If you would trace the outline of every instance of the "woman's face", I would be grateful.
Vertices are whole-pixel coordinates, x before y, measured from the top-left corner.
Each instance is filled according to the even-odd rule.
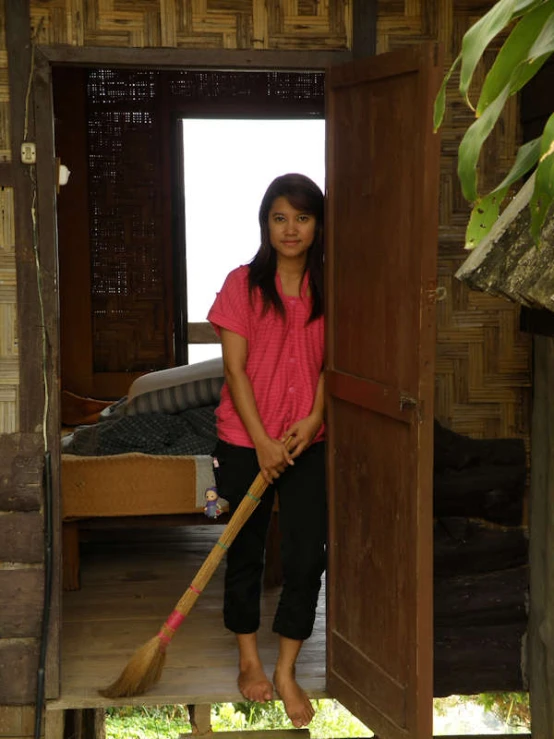
[[[275,199],[269,211],[268,222],[270,242],[280,258],[296,260],[306,257],[307,252],[313,242],[316,228],[316,219],[314,215],[298,210],[292,206],[286,198],[281,196]]]

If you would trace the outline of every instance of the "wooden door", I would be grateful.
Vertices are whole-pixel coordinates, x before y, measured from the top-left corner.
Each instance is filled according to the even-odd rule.
[[[383,739],[432,737],[432,452],[437,230],[438,212],[439,141],[432,131],[432,107],[441,71],[435,46],[424,45],[330,69],[327,83],[328,129],[327,312],[328,478],[330,513],[327,659],[328,691]]]

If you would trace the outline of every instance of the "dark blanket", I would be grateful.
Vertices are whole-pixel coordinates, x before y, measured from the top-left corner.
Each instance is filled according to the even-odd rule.
[[[108,417],[91,426],[83,426],[76,429],[74,433],[64,439],[62,445],[62,453],[86,456],[96,456],[113,455],[135,452],[157,455],[208,455],[214,450],[217,440],[214,411],[217,406],[203,406],[198,408],[189,409],[177,414],[153,413],[125,416]]]

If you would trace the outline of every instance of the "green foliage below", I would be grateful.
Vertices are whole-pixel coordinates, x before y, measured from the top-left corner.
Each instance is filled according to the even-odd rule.
[[[177,738],[181,733],[191,733],[191,726],[186,706],[177,705],[175,706],[152,706],[107,708],[106,713],[106,739],[170,739]]]
[[[508,726],[522,728],[531,731],[531,717],[529,699],[528,693],[494,693],[484,694],[476,697],[477,702],[481,704],[485,709],[494,713]]]
[[[106,739],[176,739],[182,734],[191,734],[191,728],[186,705],[170,706],[150,706],[111,708],[106,710]],[[281,702],[277,701],[263,705],[249,702],[212,704],[211,720],[213,731],[234,731],[292,729]],[[434,701],[435,715],[444,715],[451,709],[461,703],[479,705],[496,716],[508,729],[530,731],[531,720],[528,693],[491,693],[477,696],[454,696]],[[309,727],[312,739],[336,739],[340,737],[369,737],[373,734],[359,721],[335,700],[314,700],[315,716]]]
[[[159,706],[157,707],[128,707],[107,709],[106,728],[106,739],[177,739],[180,734],[192,732],[186,706]],[[211,718],[213,732],[221,731],[291,729],[292,725],[285,713],[282,702],[276,701],[263,705],[249,702],[213,704]],[[342,737],[367,737],[373,735],[368,729],[337,702],[332,700],[312,700],[317,715],[310,724],[310,735],[319,739]]]

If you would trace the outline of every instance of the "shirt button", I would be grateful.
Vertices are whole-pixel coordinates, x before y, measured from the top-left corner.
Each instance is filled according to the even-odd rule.
[[[296,362],[295,361],[295,358],[293,357],[292,357],[288,360],[292,363]]]
[[[289,393],[294,393],[295,389],[294,391],[294,387],[289,387]]]

